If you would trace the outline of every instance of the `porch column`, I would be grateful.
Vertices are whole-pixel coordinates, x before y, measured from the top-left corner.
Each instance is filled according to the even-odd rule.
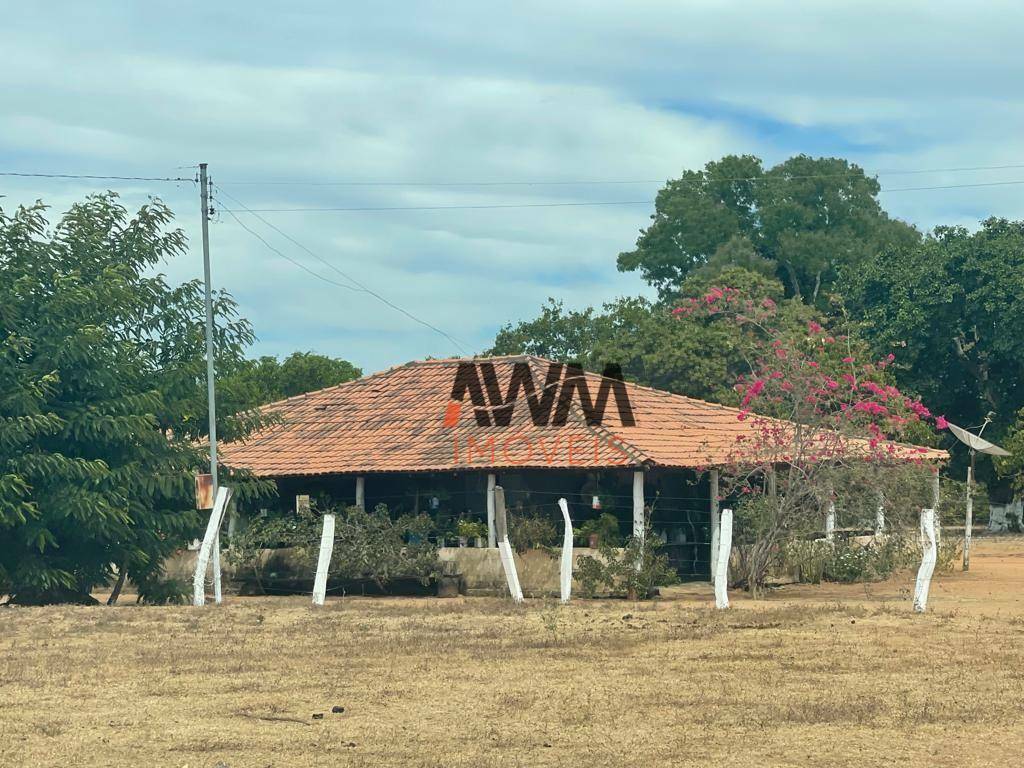
[[[836,516],[836,509],[834,500],[830,499],[827,508],[825,522],[825,539],[830,543],[834,542],[835,538]]]
[[[710,549],[710,581],[714,583],[716,573],[720,535],[719,488],[719,469],[711,469],[709,478],[711,538]]]
[[[643,542],[645,535],[644,490],[644,472],[641,470],[635,470],[633,476],[633,537],[638,539]]]
[[[486,504],[487,514],[488,540],[488,547],[493,548],[497,546],[495,507],[495,498],[496,476],[494,473],[488,473],[487,478]]]
[[[355,497],[355,505],[361,509],[365,509],[365,478],[362,476],[356,476]]]

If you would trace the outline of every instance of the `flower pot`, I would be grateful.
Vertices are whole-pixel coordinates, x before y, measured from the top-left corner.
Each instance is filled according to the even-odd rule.
[[[596,533],[591,533],[588,537],[588,546],[593,549],[598,548],[599,544],[599,535]]]
[[[468,538],[463,536],[458,536],[458,546],[461,548],[466,548],[468,544]]]
[[[474,546],[477,548],[485,548],[486,544],[484,538],[479,536],[474,538]]]

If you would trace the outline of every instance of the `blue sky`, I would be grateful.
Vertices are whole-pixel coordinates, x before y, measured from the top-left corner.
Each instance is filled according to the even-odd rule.
[[[487,205],[653,199],[658,183],[543,186],[345,186],[335,182],[484,182],[666,179],[728,153],[755,153],[771,164],[797,152],[848,157],[872,172],[1024,164],[1024,59],[1019,52],[1024,13],[1019,3],[730,3],[704,2],[559,3],[263,3],[0,3],[0,58],[5,80],[0,106],[0,171],[187,177],[202,160],[221,189],[252,208]],[[631,246],[651,211],[650,205],[417,211],[266,213],[267,220],[358,281],[466,342],[467,352],[485,348],[503,323],[532,317],[549,295],[575,308],[648,291],[636,275],[617,273],[614,257]],[[215,283],[233,292],[260,338],[252,354],[285,354],[301,348],[346,357],[370,372],[415,358],[460,353],[449,341],[362,294],[324,283],[270,251],[223,213],[211,228]],[[887,210],[926,229],[941,223],[974,226],[985,215],[1021,218],[1024,184],[999,187],[882,193]],[[132,206],[154,193],[170,203],[193,243],[188,255],[165,266],[175,281],[201,275],[196,192],[191,184],[111,183]],[[42,198],[58,211],[103,183],[0,178],[4,208]],[[879,176],[884,188],[1024,180],[1024,168]],[[340,276],[247,214],[238,215],[285,253],[332,280]],[[221,194],[218,206],[238,207]]]

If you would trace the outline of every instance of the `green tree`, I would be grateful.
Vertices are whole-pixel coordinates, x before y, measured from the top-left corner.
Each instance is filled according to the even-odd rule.
[[[757,271],[774,270],[786,287],[787,295],[814,304],[841,274],[854,270],[867,258],[894,244],[912,244],[920,238],[915,228],[889,217],[878,204],[879,185],[875,179],[867,177],[861,168],[842,159],[795,156],[765,171],[759,158],[748,156],[729,156],[707,164],[703,170],[684,172],[680,178],[671,181],[658,193],[651,225],[642,231],[635,250],[619,254],[618,265],[621,271],[639,270],[646,281],[657,287],[663,297],[672,295],[687,276],[707,266],[740,266]]]
[[[941,227],[917,246],[892,249],[867,260],[857,272],[850,275],[840,284],[852,316],[862,319],[864,331],[879,354],[895,353],[898,378],[902,386],[922,396],[933,408],[965,427],[980,424],[988,411],[995,411],[995,419],[985,435],[999,442],[1024,404],[1024,391],[1019,384],[1024,376],[1024,318],[1017,308],[1024,291],[1024,222],[990,218],[973,234],[962,227]],[[979,463],[979,472],[988,472]]]
[[[245,360],[226,373],[222,381],[222,389],[229,393],[238,410],[250,408],[357,379],[362,376],[362,371],[344,359],[330,357],[310,352],[294,352],[282,361],[272,356],[263,356],[257,359]]]
[[[737,401],[733,385],[744,366],[735,325],[714,322],[680,323],[672,313],[674,303],[637,297],[621,299],[604,305],[603,310],[566,311],[561,303],[551,299],[536,319],[507,326],[500,331],[489,354],[534,354],[562,361],[577,361],[591,370],[602,370],[607,363],[619,364],[628,380],[676,393],[727,403]],[[784,288],[776,278],[740,266],[724,266],[717,275],[699,269],[683,282],[680,292],[685,296],[703,296],[713,285],[729,285],[760,301],[767,299],[780,304],[779,321],[802,332],[816,314],[812,309],[794,301],[783,301]]]
[[[75,204],[50,231],[42,203],[0,216],[0,589],[17,602],[87,601],[90,589],[110,578],[113,564],[125,570],[144,594],[158,584],[162,559],[200,529],[201,521],[192,496],[192,473],[207,467],[204,447],[206,409],[202,290],[197,282],[171,288],[153,267],[183,252],[187,243],[181,230],[169,230],[172,214],[163,203],[154,200],[131,217],[112,192]],[[237,363],[252,337],[250,325],[237,317],[229,295],[217,295],[217,364],[225,368]],[[225,417],[219,426],[226,435],[239,435],[254,424],[252,416]],[[266,489],[266,485],[233,479],[240,496]]]

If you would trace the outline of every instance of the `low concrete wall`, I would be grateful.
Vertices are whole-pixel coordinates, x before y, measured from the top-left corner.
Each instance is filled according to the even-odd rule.
[[[508,591],[497,548],[443,547],[438,550],[439,560],[456,563],[455,570],[462,575],[467,590],[503,592]],[[558,594],[560,589],[560,552],[550,553],[546,550],[534,549],[513,554],[524,595]],[[263,574],[269,579],[279,578],[288,579],[301,578],[290,549],[264,550]],[[191,584],[198,552],[187,550],[180,550],[168,558],[164,564],[166,578],[176,578]],[[245,578],[229,564],[226,557],[222,556],[222,563],[225,588],[238,588],[238,577]],[[573,550],[574,572],[580,556],[599,557],[597,549],[580,547]],[[580,585],[574,579],[574,591]],[[312,573],[308,577],[312,584]]]
[[[467,548],[445,547],[439,550],[439,560],[456,563],[456,569],[463,576],[467,590],[493,591],[502,592],[508,589],[497,548]],[[522,591],[527,595],[558,594],[560,590],[560,553],[553,554],[540,548],[513,554]],[[574,572],[579,558],[585,556],[598,557],[598,550],[589,548],[573,548],[573,562]],[[574,580],[574,589],[578,587]]]

